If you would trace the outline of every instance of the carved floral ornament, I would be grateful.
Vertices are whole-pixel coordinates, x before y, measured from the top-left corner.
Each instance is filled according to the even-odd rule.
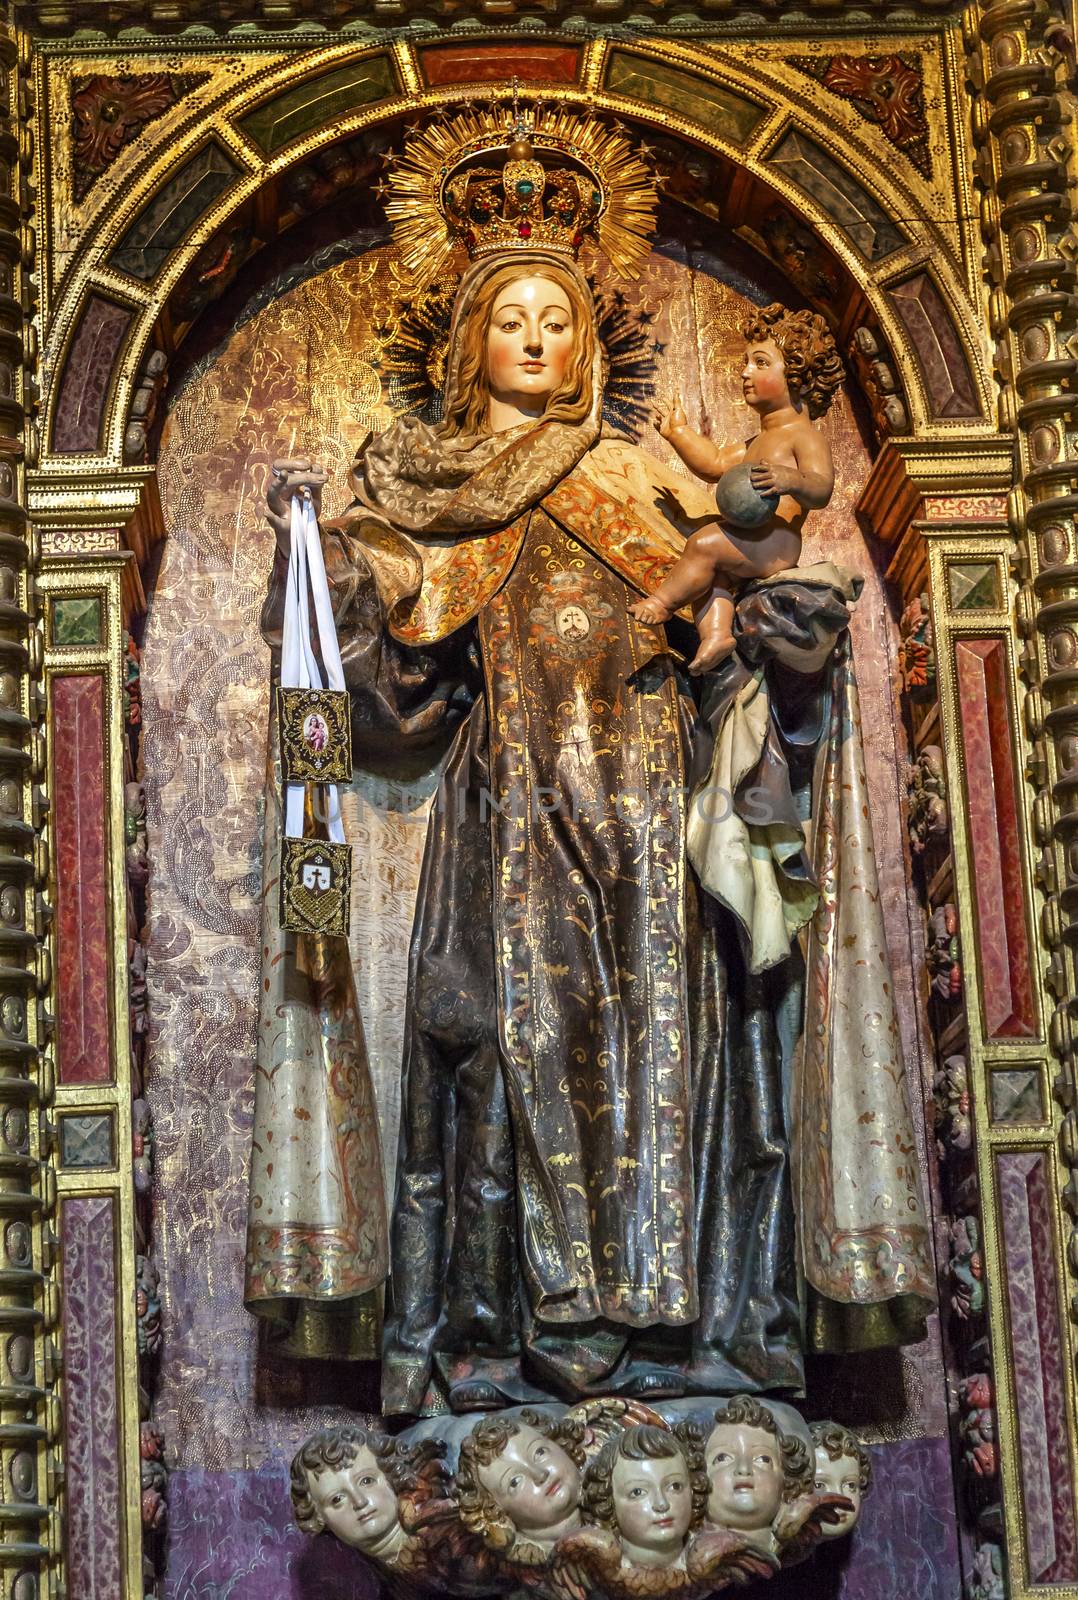
[[[891,144],[908,156],[923,177],[932,176],[921,57],[915,53],[894,53],[886,55],[837,54],[825,57],[794,56],[791,62],[834,93],[854,104],[865,119],[877,125]]]
[[[112,76],[98,75],[73,79],[71,86],[73,157],[73,187],[76,200],[82,200],[120,153],[124,145],[148,123],[166,112],[193,88],[208,78],[209,74],[179,75],[149,74]]]
[[[504,1591],[506,1583],[546,1600],[578,1600],[597,1593],[614,1600],[647,1595],[696,1600],[732,1585],[765,1578],[806,1559],[819,1543],[851,1532],[872,1479],[868,1453],[851,1432],[834,1423],[806,1425],[790,1406],[742,1398],[668,1403],[661,1413],[635,1401],[612,1399],[583,1402],[559,1413],[524,1409],[444,1422],[454,1446],[431,1438],[429,1424],[393,1440],[376,1430],[347,1425],[312,1436],[292,1460],[291,1489],[296,1521],[311,1536],[327,1532],[409,1587],[470,1597]]]

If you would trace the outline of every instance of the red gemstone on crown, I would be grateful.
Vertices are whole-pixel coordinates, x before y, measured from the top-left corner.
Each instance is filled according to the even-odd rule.
[[[529,238],[532,231],[531,224],[526,221],[522,221],[518,227],[518,235],[523,238]]]

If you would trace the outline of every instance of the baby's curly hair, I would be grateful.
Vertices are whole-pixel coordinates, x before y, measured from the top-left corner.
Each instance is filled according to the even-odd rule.
[[[822,1449],[833,1462],[847,1456],[856,1460],[859,1468],[859,1480],[862,1493],[867,1493],[871,1486],[872,1478],[871,1458],[861,1441],[848,1429],[835,1422],[816,1422],[809,1426],[814,1445],[818,1449]]]
[[[321,1532],[326,1526],[310,1490],[310,1479],[328,1470],[337,1470],[351,1465],[360,1449],[368,1448],[398,1496],[417,1487],[415,1464],[418,1452],[402,1446],[380,1431],[353,1425],[344,1425],[318,1433],[308,1439],[292,1459],[290,1475],[290,1492],[295,1520],[302,1531],[312,1536]]]
[[[844,368],[832,335],[823,317],[809,310],[792,311],[778,302],[759,310],[742,325],[741,333],[747,344],[757,344],[771,338],[782,352],[787,380],[790,387],[807,406],[811,417],[816,418],[826,413],[845,376]]]
[[[738,1396],[728,1401],[726,1405],[715,1412],[712,1427],[723,1425],[750,1427],[768,1432],[776,1438],[784,1474],[783,1500],[789,1503],[812,1489],[814,1477],[814,1461],[804,1440],[783,1431],[773,1412],[752,1396]]]
[[[497,1459],[513,1436],[520,1432],[520,1423],[531,1427],[562,1448],[578,1468],[583,1468],[586,1460],[584,1445],[584,1423],[568,1416],[553,1419],[526,1408],[514,1418],[495,1416],[483,1418],[461,1444],[453,1491],[462,1523],[470,1531],[478,1534],[489,1549],[505,1551],[509,1549],[518,1537],[517,1528],[479,1480],[479,1468],[488,1466]]]
[[[709,1494],[709,1486],[704,1467],[703,1439],[700,1430],[690,1423],[683,1423],[673,1430],[654,1424],[635,1424],[607,1440],[586,1473],[583,1490],[582,1509],[585,1521],[613,1532],[617,1530],[612,1483],[614,1469],[619,1459],[638,1461],[682,1458],[685,1463],[692,1495],[692,1528],[703,1520]]]

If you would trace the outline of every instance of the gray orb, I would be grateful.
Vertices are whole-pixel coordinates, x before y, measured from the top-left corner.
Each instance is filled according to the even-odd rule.
[[[719,480],[716,489],[716,499],[719,511],[723,518],[736,526],[747,528],[760,526],[771,518],[777,508],[780,497],[776,494],[760,494],[753,485],[750,476],[750,463],[744,462],[725,472]]]

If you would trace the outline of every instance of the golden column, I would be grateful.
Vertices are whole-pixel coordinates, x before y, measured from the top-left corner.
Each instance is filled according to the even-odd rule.
[[[45,783],[44,703],[39,686],[43,659],[34,577],[39,553],[25,511],[25,470],[35,460],[33,354],[31,339],[33,236],[26,224],[33,198],[28,179],[32,158],[27,79],[21,70],[20,41],[5,4],[0,7],[0,1235],[3,1247],[0,1267],[0,1580],[5,1600],[58,1593],[59,1525],[51,1507],[58,1485],[59,1409],[53,1389],[57,1365],[52,1337],[59,1309],[49,1275],[57,1246],[51,1223],[56,1191],[48,1160],[51,1136],[47,1110],[52,1091],[49,959],[43,943],[49,922]]]

